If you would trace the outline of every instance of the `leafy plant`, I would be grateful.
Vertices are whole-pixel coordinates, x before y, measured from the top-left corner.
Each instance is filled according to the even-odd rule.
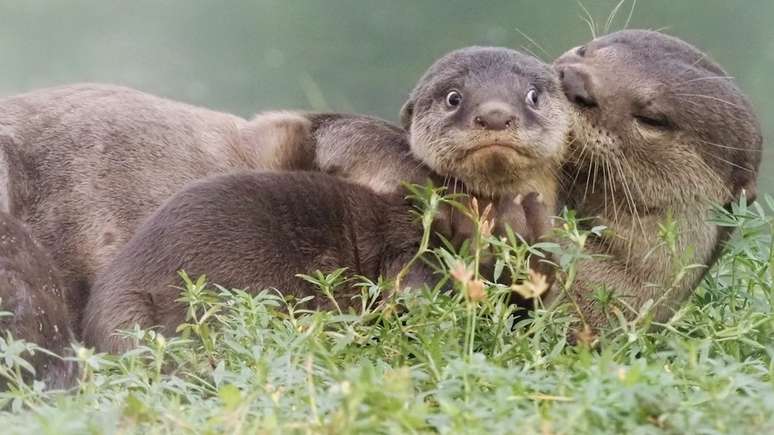
[[[12,385],[0,394],[3,433],[508,433],[766,433],[774,430],[774,363],[774,293],[772,289],[772,221],[761,204],[738,203],[730,210],[718,209],[712,218],[716,224],[736,229],[735,235],[692,299],[670,321],[651,329],[645,321],[624,321],[599,335],[599,347],[567,344],[569,326],[578,319],[573,303],[524,310],[508,303],[513,283],[487,280],[475,266],[484,251],[495,253],[495,276],[526,280],[528,257],[539,251],[520,242],[514,233],[500,239],[488,233],[484,211],[469,210],[477,219],[478,237],[462,249],[424,247],[425,253],[442,276],[439,285],[394,295],[395,304],[406,308],[387,312],[389,305],[379,303],[395,284],[348,275],[346,270],[314,271],[301,277],[320,288],[319,297],[336,300],[336,288],[345,282],[360,287],[357,304],[337,305],[330,311],[308,311],[303,300],[290,300],[272,289],[254,293],[225,288],[182,275],[181,302],[187,306],[187,319],[176,338],[137,329],[123,332],[139,342],[139,347],[121,356],[101,355],[80,347],[74,351],[82,372],[79,384],[68,391],[48,391],[39,383],[21,382],[27,344],[7,337],[0,341],[0,374]],[[587,257],[582,248],[589,233],[581,230],[571,212],[562,215],[559,245],[541,246],[555,251],[563,290],[572,292],[574,264]],[[677,228],[666,221],[660,236],[667,249]],[[614,305],[614,291],[598,288],[597,297]],[[692,266],[676,255],[675,273]],[[424,198],[441,202],[438,192],[426,191]],[[774,205],[768,197],[765,205],[770,211]]]

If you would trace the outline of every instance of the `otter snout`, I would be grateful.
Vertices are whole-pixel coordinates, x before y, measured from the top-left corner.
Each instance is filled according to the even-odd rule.
[[[495,101],[490,101],[482,104],[474,111],[472,118],[473,127],[488,130],[498,131],[507,129],[514,126],[516,118],[515,110],[509,105],[503,102]]]
[[[563,65],[559,64],[557,69],[563,92],[569,101],[579,106],[588,108],[598,106],[597,100],[593,94],[590,83],[591,81],[589,74],[576,66],[570,65]]]

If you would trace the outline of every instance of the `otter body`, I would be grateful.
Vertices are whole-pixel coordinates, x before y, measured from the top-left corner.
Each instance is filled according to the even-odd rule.
[[[35,243],[21,223],[6,213],[0,212],[0,311],[9,311],[12,315],[0,317],[0,334],[5,339],[8,332],[16,339],[22,339],[36,344],[61,356],[65,355],[74,339],[71,326],[72,319],[68,313],[65,294],[66,288],[61,283],[58,271],[48,253]],[[37,351],[30,361],[35,369],[35,378],[44,380],[48,387],[61,387],[72,381],[76,371],[75,364]]]
[[[361,203],[355,207],[340,190],[347,185],[319,175],[252,175],[238,180],[255,188],[244,192],[228,177],[196,185],[179,194],[148,220],[95,283],[83,327],[86,340],[102,349],[118,351],[124,348],[110,334],[117,328],[162,324],[167,332],[183,319],[184,310],[174,302],[176,291],[166,288],[176,281],[175,271],[185,269],[190,273],[213,273],[211,280],[232,286],[258,288],[273,286],[296,295],[311,290],[295,278],[296,273],[347,266],[368,277],[391,276],[414,252],[421,235],[407,226],[410,215],[404,204],[392,214],[362,194],[396,195],[400,182],[437,173],[451,190],[458,186],[491,197],[499,194],[540,191],[544,196],[532,195],[528,206],[510,200],[511,195],[495,198],[499,229],[504,222],[530,239],[536,239],[546,230],[547,212],[555,206],[554,170],[558,168],[568,123],[558,82],[548,66],[510,49],[476,47],[455,51],[437,61],[417,85],[401,116],[410,134],[371,118],[331,114],[300,114],[310,120],[309,137],[299,137],[295,148],[312,143],[318,169],[369,186],[357,188]],[[394,250],[394,243],[380,239],[380,234],[396,236],[413,249],[402,250],[388,266],[364,270],[343,253]],[[375,214],[389,217],[359,228],[350,216]],[[252,223],[235,232],[222,233],[212,225],[223,220],[235,228],[244,220]],[[231,245],[243,246],[256,263],[244,264],[228,256],[241,255]],[[338,216],[306,222],[301,215],[313,212]],[[354,242],[373,233],[376,241],[365,249]],[[291,242],[297,239],[308,245],[299,249],[310,254],[299,257]],[[450,216],[452,231],[467,227]],[[258,207],[245,209],[233,204],[248,201]],[[229,188],[241,194],[222,200]],[[259,225],[249,218],[257,213],[264,217]],[[340,246],[348,231],[353,231],[351,240]],[[465,99],[451,103],[448,97],[453,94]],[[293,149],[295,144],[288,142],[277,149]],[[184,207],[194,207],[195,214],[182,213]],[[126,283],[126,276],[137,276],[139,281]],[[225,270],[223,263],[244,266]],[[331,200],[331,190],[345,199]],[[266,230],[288,221],[277,231]],[[172,255],[189,255],[184,262]],[[550,206],[536,199],[549,198]],[[371,177],[391,173],[394,177]]]
[[[276,112],[259,115],[250,121],[238,117],[164,99],[123,87],[100,85],[74,85],[41,90],[0,100],[0,206],[27,224],[35,239],[50,251],[62,273],[64,285],[70,290],[68,305],[76,318],[80,315],[95,275],[129,239],[139,223],[161,204],[188,183],[212,175],[251,169],[310,169],[350,176],[379,191],[397,190],[402,177],[414,181],[424,180],[429,173],[410,154],[395,127],[373,118],[340,115],[318,116]],[[373,132],[390,131],[381,142],[370,142],[375,133],[365,133],[366,145],[328,140],[329,136],[340,139],[342,128],[365,131],[358,124],[367,123]],[[364,156],[381,155],[381,165],[366,165],[351,146],[376,147],[380,153],[362,152]]]
[[[445,136],[442,130],[424,130],[416,137],[380,119],[354,115],[291,113],[263,113],[250,120],[164,99],[122,87],[99,85],[76,85],[42,90],[0,100],[0,206],[27,224],[32,234],[51,253],[63,275],[72,315],[79,318],[97,271],[103,268],[126,242],[143,219],[186,184],[208,176],[249,169],[316,170],[352,180],[381,193],[397,192],[402,182],[446,181],[450,189],[492,196],[496,193],[490,180],[521,180],[522,191],[542,191],[550,210],[555,206],[553,174],[567,128],[566,116],[546,117],[563,103],[556,78],[546,65],[512,50],[492,48],[463,49],[442,58],[420,82],[402,112],[405,126],[448,123],[454,136]],[[465,92],[466,100],[458,108],[446,107],[446,95],[454,89]],[[548,130],[551,139],[534,146],[529,140]],[[541,99],[537,105],[525,106],[530,91],[538,91]],[[509,122],[497,121],[505,115]]]
[[[409,211],[411,206],[398,194],[378,194],[365,187],[324,174],[309,172],[249,172],[215,177],[191,184],[164,204],[143,223],[126,246],[98,276],[86,309],[83,329],[85,342],[102,351],[119,352],[133,345],[112,335],[116,329],[130,329],[135,323],[143,327],[162,326],[163,333],[173,335],[176,326],[184,320],[185,307],[176,301],[179,297],[177,270],[184,270],[192,276],[207,274],[209,281],[233,288],[244,288],[255,292],[271,287],[299,297],[314,295],[312,307],[328,307],[330,302],[310,284],[297,277],[298,273],[329,272],[345,266],[349,273],[376,279],[380,276],[393,278],[418,250],[422,230]],[[430,278],[430,272],[419,265],[412,273],[417,285]],[[348,289],[336,295],[339,304],[346,307],[357,290]]]
[[[708,222],[712,204],[725,205],[746,194],[748,199],[754,199],[761,154],[762,139],[758,122],[748,101],[726,72],[706,55],[686,42],[657,32],[630,30],[604,36],[569,51],[555,61],[566,97],[573,105],[572,143],[563,170],[567,188],[566,201],[588,225],[605,225],[609,230],[601,236],[589,237],[587,247],[590,253],[608,256],[581,265],[575,285],[586,321],[594,327],[605,325],[609,315],[590,297],[594,289],[605,285],[624,303],[619,308],[631,319],[649,299],[658,303],[654,312],[654,321],[664,322],[688,296],[717,257],[721,245],[729,236],[729,231]],[[657,235],[670,216],[676,224],[679,233],[675,247],[678,255],[692,254],[689,258],[675,259]],[[678,261],[707,266],[688,270],[682,280],[675,282]]]
[[[264,136],[251,142],[241,136],[250,123],[237,117],[166,100],[129,89],[113,86],[77,85],[43,90],[0,100],[0,136],[3,172],[7,177],[1,184],[4,209],[26,223],[35,239],[48,249],[62,271],[64,283],[71,293],[68,301],[73,314],[77,316],[86,302],[87,291],[95,274],[129,238],[138,224],[160,204],[187,183],[205,176],[248,167],[265,167],[258,157],[266,142],[278,138]],[[285,135],[283,141],[297,132],[293,127],[273,129],[275,136]]]

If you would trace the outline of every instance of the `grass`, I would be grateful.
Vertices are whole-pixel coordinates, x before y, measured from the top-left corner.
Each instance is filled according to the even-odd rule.
[[[514,316],[515,308],[505,303],[511,288],[479,280],[474,263],[487,246],[498,251],[497,271],[508,269],[523,277],[528,249],[513,239],[505,242],[486,236],[486,223],[479,227],[485,233],[458,254],[442,248],[423,252],[422,259],[437,265],[444,279],[437,287],[398,295],[381,305],[378,296],[389,293],[389,283],[372,282],[337,271],[304,276],[320,286],[320,297],[331,297],[348,279],[359,282],[362,294],[351,311],[310,312],[301,308],[302,301],[286,299],[271,289],[255,294],[224,288],[184,276],[182,298],[188,306],[188,322],[180,327],[180,337],[163,337],[151,331],[126,331],[144,344],[119,358],[74,346],[82,380],[72,391],[45,391],[41,383],[24,384],[22,355],[35,346],[10,338],[0,341],[0,374],[10,381],[10,388],[0,393],[0,424],[3,433],[459,433],[529,433],[552,434],[613,433],[771,433],[774,429],[774,393],[772,355],[774,348],[774,293],[772,289],[772,220],[761,205],[737,205],[732,212],[717,212],[717,223],[738,228],[724,254],[692,298],[667,324],[654,328],[621,319],[598,337],[598,346],[567,344],[568,330],[578,319],[571,304],[539,308],[525,315]],[[569,242],[558,258],[564,271],[561,280],[571,277],[574,263],[584,255],[579,247],[588,233],[578,228],[571,214],[565,214],[566,221],[558,236]],[[667,244],[676,229],[667,225],[660,236]]]

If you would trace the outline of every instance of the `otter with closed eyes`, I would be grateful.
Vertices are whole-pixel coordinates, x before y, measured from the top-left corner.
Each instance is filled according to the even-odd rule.
[[[653,314],[656,322],[664,322],[689,295],[718,256],[721,244],[729,238],[729,230],[708,222],[712,204],[726,205],[744,196],[754,201],[761,154],[762,138],[759,123],[748,100],[724,70],[704,53],[682,40],[652,31],[627,30],[600,37],[567,52],[555,61],[565,94],[572,104],[573,122],[571,133],[573,137],[563,171],[568,189],[564,195],[569,206],[577,210],[585,226],[604,225],[609,229],[600,236],[591,236],[586,243],[588,252],[607,256],[579,265],[575,288],[586,321],[595,328],[607,323],[608,314],[591,295],[602,286],[615,294],[625,315],[632,319],[649,300],[658,303]],[[682,279],[676,282],[676,260],[658,236],[661,226],[669,219],[676,223],[679,234],[674,246],[678,255],[690,254],[684,261],[705,266],[686,270]]]

